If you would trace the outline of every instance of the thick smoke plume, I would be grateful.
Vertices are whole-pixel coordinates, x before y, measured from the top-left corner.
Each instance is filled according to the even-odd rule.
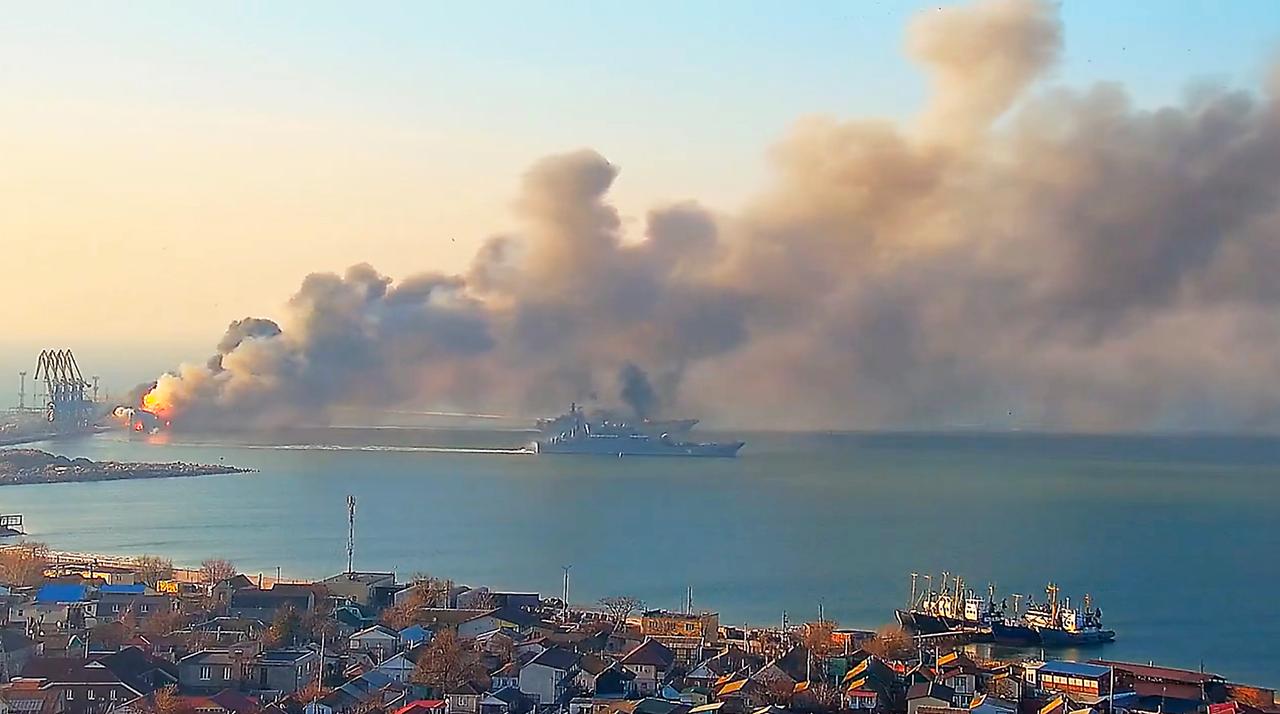
[[[1118,85],[1056,90],[1039,84],[1061,51],[1062,28],[1053,5],[1041,0],[993,0],[929,13],[909,28],[907,49],[929,74],[933,95],[920,116],[902,125],[874,120],[805,119],[773,150],[777,182],[739,215],[714,215],[693,202],[651,210],[643,241],[623,241],[620,218],[606,196],[619,171],[593,150],[543,158],[527,172],[517,204],[521,229],[486,243],[465,275],[420,274],[396,282],[366,265],[308,276],[280,319],[234,322],[212,360],[161,377],[150,401],[192,423],[250,419],[256,424],[320,417],[335,404],[390,405],[537,413],[595,394],[646,411],[657,405],[738,425],[804,427],[1018,427],[1056,429],[1276,429],[1280,422],[1280,109],[1276,96],[1202,86],[1178,106],[1138,110]],[[660,377],[647,389],[614,396],[628,368]]]
[[[629,362],[624,364],[619,374],[620,396],[635,416],[641,419],[649,418],[656,413],[658,405],[658,397],[651,384],[647,374],[639,367],[633,363]]]

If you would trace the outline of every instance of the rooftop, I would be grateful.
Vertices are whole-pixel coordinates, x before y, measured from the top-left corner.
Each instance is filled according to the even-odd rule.
[[[577,653],[563,648],[553,647],[542,652],[532,659],[526,666],[537,664],[549,667],[554,669],[567,671],[577,664],[579,657]]]
[[[1223,677],[1217,674],[1199,671],[1133,663],[1097,659],[1089,660],[1091,664],[1107,667],[1113,667],[1118,671],[1126,672],[1140,678],[1158,679],[1190,684],[1202,684],[1212,681],[1222,681]]]
[[[1050,661],[1039,667],[1039,672],[1060,675],[1093,678],[1098,678],[1109,675],[1111,670],[1108,666],[1070,661]]]
[[[320,583],[357,582],[368,585],[375,585],[384,584],[384,581],[390,580],[393,584],[395,580],[395,573],[385,572],[358,572],[340,573],[326,578]]]

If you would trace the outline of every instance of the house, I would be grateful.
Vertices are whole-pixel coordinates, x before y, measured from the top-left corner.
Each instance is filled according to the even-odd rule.
[[[635,689],[640,696],[647,696],[656,692],[675,662],[675,653],[661,642],[655,639],[647,639],[622,658],[620,662],[623,667],[635,674]]]
[[[780,660],[776,660],[766,665],[750,675],[749,679],[754,682],[758,682],[763,690],[771,694],[771,699],[777,699],[786,700],[795,690],[796,686],[802,682],[807,683],[803,678],[794,678],[779,665]]]
[[[408,683],[417,667],[417,659],[423,650],[420,646],[412,649],[396,653],[375,666],[371,669],[380,673],[399,683]]]
[[[370,653],[375,661],[380,661],[400,650],[401,638],[398,632],[382,625],[374,625],[352,635],[348,639],[347,650]]]
[[[1035,669],[1035,686],[1045,693],[1064,693],[1076,701],[1087,703],[1094,703],[1103,695],[1110,693],[1109,682],[1112,670],[1107,666],[1069,661],[1049,661]]]
[[[725,705],[721,711],[727,714],[739,714],[752,711],[767,704],[770,698],[770,694],[761,682],[744,677],[731,677],[719,685],[715,692],[715,698]]]
[[[231,690],[226,690],[212,695],[178,695],[178,707],[199,714],[258,714],[263,709],[258,702],[238,692]],[[125,703],[110,710],[108,714],[153,714],[156,710],[155,693]]]
[[[552,646],[544,638],[539,637],[516,641],[514,645],[514,654],[516,658],[526,661],[540,654]]]
[[[177,661],[179,684],[182,692],[189,694],[211,694],[231,688],[238,689],[246,686],[248,661],[255,653],[236,652],[226,649],[205,649],[183,657]]]
[[[24,624],[28,627],[54,626],[62,628],[81,629],[85,627],[89,618],[94,616],[94,603],[89,600],[88,586],[82,583],[72,583],[54,582],[40,586],[32,600],[13,603],[9,609],[9,619],[11,623]]]
[[[63,704],[58,692],[42,688],[42,680],[32,680],[19,678],[0,686],[0,714],[60,714],[63,710]]]
[[[572,680],[571,674],[576,673],[579,657],[574,651],[556,647],[546,650],[532,659],[521,668],[519,678],[519,690],[530,697],[536,705],[543,706],[559,703],[565,695]]]
[[[459,638],[466,639],[473,639],[485,633],[500,630],[505,630],[519,632],[526,632],[540,623],[540,618],[521,608],[508,607],[491,610],[467,620],[459,624],[457,630]]]
[[[155,593],[148,594],[143,584],[109,584],[99,587],[95,612],[96,618],[100,621],[118,621],[129,615],[139,619],[145,619],[156,615],[175,611],[179,603],[177,598]]]
[[[415,624],[400,630],[398,634],[401,646],[405,648],[411,648],[429,642],[434,633],[420,625]]]
[[[636,689],[635,684],[636,674],[618,665],[614,665],[601,672],[595,679],[594,685],[595,698],[600,699],[622,699],[633,695]]]
[[[35,655],[37,648],[36,642],[18,630],[11,628],[0,629],[0,644],[3,648],[3,656],[4,671],[15,674],[22,671],[26,664]]]
[[[907,714],[931,714],[920,710],[944,710],[952,708],[955,695],[954,691],[942,684],[935,682],[913,684],[906,694],[907,708]]]
[[[344,714],[351,712],[377,710],[396,710],[408,704],[411,688],[403,684],[395,682],[385,676],[375,672],[369,672],[350,680],[305,708],[306,714]]]
[[[446,714],[447,708],[447,703],[443,700],[427,700],[420,699],[411,702],[395,710],[394,714]]]
[[[268,623],[275,618],[277,612],[289,606],[300,613],[310,612],[314,608],[316,600],[315,591],[307,586],[283,584],[278,584],[269,589],[239,589],[230,594],[229,613],[235,617],[257,619]]]
[[[21,678],[37,684],[27,685],[49,693],[61,703],[61,712],[68,714],[102,714],[121,703],[150,694],[163,687],[176,683],[177,675],[171,665],[151,657],[136,648],[127,648],[120,651],[91,658],[51,657],[38,657],[29,661],[22,671]]]
[[[385,572],[350,572],[334,575],[319,582],[332,595],[378,610],[384,609],[393,603],[395,594],[400,588],[396,583],[396,574]]]
[[[981,670],[969,657],[960,652],[956,651],[938,658],[936,680],[954,691],[953,706],[968,708],[978,690],[978,684]]]
[[[847,689],[843,694],[843,702],[846,709],[857,711],[871,711],[877,709],[879,702],[879,693],[874,689],[863,687]]]
[[[512,661],[503,665],[498,669],[490,673],[490,691],[495,692],[508,688],[519,690],[519,677],[521,668],[518,662]]]
[[[468,683],[461,686],[451,687],[444,692],[444,698],[448,704],[448,714],[479,714],[480,703],[485,690],[472,683]]]
[[[1015,701],[1009,700],[989,694],[978,694],[969,705],[970,714],[1016,714],[1019,704]]]
[[[652,610],[643,613],[640,619],[640,636],[647,638],[656,639],[668,647],[675,655],[675,661],[685,668],[690,668],[702,659],[702,648],[717,641],[719,637],[719,614],[711,612],[697,614],[673,612],[662,610]]]
[[[716,682],[727,675],[758,669],[764,664],[763,658],[757,655],[747,653],[736,646],[730,646],[703,661],[692,668],[685,677],[686,682],[692,686],[698,686],[713,689]]]
[[[249,663],[249,681],[252,688],[258,690],[291,694],[304,688],[319,675],[319,653],[304,649],[280,649],[260,652]]]
[[[1091,660],[1090,664],[1107,667],[1114,672],[1117,693],[1130,688],[1141,696],[1160,694],[1185,700],[1220,702],[1228,699],[1230,686],[1222,676],[1209,672],[1143,664],[1103,660]]]
[[[535,705],[530,698],[514,687],[505,687],[494,691],[487,697],[481,701],[481,714],[527,714],[535,709]],[[497,704],[502,701],[502,705]]]
[[[497,656],[505,659],[515,651],[517,634],[510,631],[495,630],[478,636],[475,640],[476,647],[483,653]]]

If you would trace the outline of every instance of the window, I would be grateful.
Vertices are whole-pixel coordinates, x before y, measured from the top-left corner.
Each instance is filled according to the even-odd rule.
[[[94,692],[91,688],[86,691],[86,698],[91,701],[95,699]]]
[[[118,693],[114,688],[109,691],[109,700],[114,701],[117,699]]]
[[[69,701],[74,699],[74,690],[71,689],[67,689],[65,695],[65,699]]]
[[[206,681],[211,679],[211,667],[206,665],[207,666],[201,666],[199,672],[199,678]]]
[[[232,666],[226,666],[224,669],[223,679],[227,680],[231,680],[233,677],[232,670]]]

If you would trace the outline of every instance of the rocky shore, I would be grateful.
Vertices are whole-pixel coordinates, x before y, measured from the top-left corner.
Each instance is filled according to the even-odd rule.
[[[180,477],[243,473],[251,470],[234,466],[197,464],[184,462],[152,463],[140,463],[105,461],[96,462],[83,458],[72,459],[35,449],[0,449],[0,485],[77,482]]]

